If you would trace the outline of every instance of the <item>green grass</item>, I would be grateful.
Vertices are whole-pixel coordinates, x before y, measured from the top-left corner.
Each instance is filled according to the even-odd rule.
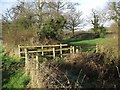
[[[78,38],[67,38],[69,39],[64,39],[64,42],[66,42],[71,45],[75,46],[79,46],[78,47],[79,50],[81,46],[81,50],[84,51],[94,51],[97,43],[101,43],[108,42],[111,40],[107,38],[102,38],[88,39],[84,40],[86,39],[83,40]]]
[[[110,39],[104,38],[97,38],[95,39],[85,40],[73,42],[70,42],[71,45],[75,45],[88,44],[93,44],[102,43],[108,41]]]

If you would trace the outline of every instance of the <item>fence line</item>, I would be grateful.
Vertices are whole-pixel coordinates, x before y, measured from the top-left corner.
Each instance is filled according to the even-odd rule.
[[[74,46],[68,46],[68,44],[62,44],[58,45],[48,45],[34,46],[22,46],[18,45],[19,55],[20,58],[25,58],[23,59],[27,60],[29,56],[29,54],[35,54],[36,56],[36,58],[37,60],[39,55],[44,56],[46,52],[47,53],[52,53],[52,56],[51,54],[49,55],[45,55],[48,56],[55,58],[57,56],[57,52],[59,52],[59,55],[62,59],[62,57],[71,53],[73,53],[74,55],[75,50]],[[70,51],[68,53],[64,53],[64,51]]]

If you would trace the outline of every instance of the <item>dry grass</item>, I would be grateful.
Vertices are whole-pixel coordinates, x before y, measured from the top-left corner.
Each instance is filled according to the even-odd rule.
[[[35,36],[37,31],[35,30],[24,30],[18,31],[20,30],[14,30],[16,31],[6,32],[3,31],[3,48],[5,52],[12,56],[14,55],[18,55],[18,45],[31,45],[33,43],[32,38],[37,37]]]
[[[52,63],[54,62],[48,62],[38,63],[38,68],[36,68],[36,64],[35,61],[29,61],[29,64],[26,66],[29,67],[30,77],[31,75],[31,81],[29,85],[28,86],[28,87],[33,88],[66,88],[64,89],[69,88],[73,88],[71,87],[75,88],[77,86],[73,85],[72,84],[72,83],[69,78],[68,76],[70,76],[65,72],[62,71],[58,68],[62,65],[60,63],[56,62]],[[83,82],[85,77],[84,75],[82,82]],[[80,87],[80,83],[78,83],[79,85]]]
[[[23,31],[17,31],[9,33],[10,34],[3,33],[3,37],[4,45],[6,43],[10,45],[14,45],[23,44],[29,43],[27,44],[31,43],[29,42],[32,37],[34,36],[35,32],[36,31],[23,30],[25,31],[21,30]]]

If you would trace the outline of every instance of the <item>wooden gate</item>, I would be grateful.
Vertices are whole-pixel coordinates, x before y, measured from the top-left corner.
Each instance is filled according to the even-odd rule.
[[[26,60],[31,56],[36,56],[34,57],[38,58],[38,56],[44,56],[51,57],[55,58],[56,56],[61,57],[66,56],[64,55],[69,55],[70,53],[74,53],[75,51],[75,50],[74,46],[70,46],[67,44],[62,44],[58,45],[48,45],[34,46],[26,46],[18,45],[19,52],[19,56],[20,58],[24,58]]]

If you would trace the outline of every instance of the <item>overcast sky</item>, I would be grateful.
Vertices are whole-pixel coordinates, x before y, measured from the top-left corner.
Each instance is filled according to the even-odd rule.
[[[84,16],[85,15],[88,15],[90,12],[92,8],[99,8],[97,9],[102,8],[105,6],[106,2],[110,1],[108,0],[66,0],[69,2],[76,2],[80,4],[78,8],[79,10],[83,11]],[[7,8],[9,8],[14,5],[16,4],[14,3],[18,0],[0,0],[0,13],[4,12]],[[32,1],[30,0],[25,0],[28,1]]]

